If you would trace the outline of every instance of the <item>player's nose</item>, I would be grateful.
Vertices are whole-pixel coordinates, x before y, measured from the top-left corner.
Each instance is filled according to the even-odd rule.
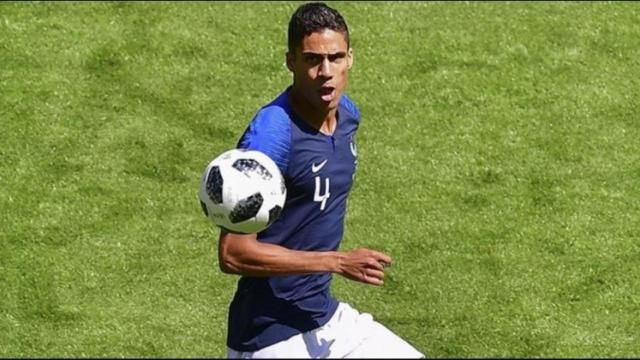
[[[318,72],[318,76],[320,76],[330,78],[333,76],[332,72],[333,72],[332,68],[331,63],[328,58],[325,57],[321,63],[319,65]]]

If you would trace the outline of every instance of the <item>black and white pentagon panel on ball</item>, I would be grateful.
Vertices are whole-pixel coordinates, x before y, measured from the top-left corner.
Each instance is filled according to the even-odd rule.
[[[255,150],[233,149],[221,154],[210,162],[203,173],[200,184],[199,195],[200,204],[205,215],[216,225],[230,232],[241,233],[255,233],[265,229],[278,219],[283,208],[286,197],[286,188],[283,176],[274,161],[263,153]]]

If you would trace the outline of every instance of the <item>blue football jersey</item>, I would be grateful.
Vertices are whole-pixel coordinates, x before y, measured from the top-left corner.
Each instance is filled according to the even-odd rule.
[[[347,199],[356,170],[357,154],[355,136],[360,120],[359,110],[347,96],[342,95],[337,112],[337,124],[332,136],[321,133],[296,116],[288,104],[288,88],[269,104],[259,110],[240,139],[237,147],[262,151],[275,161],[283,174],[287,188],[287,196],[281,216],[268,228],[258,234],[258,241],[279,245],[290,249],[308,251],[337,251],[343,235]],[[328,321],[336,310],[338,303],[330,294],[331,273],[317,273],[305,275],[262,277],[241,277],[229,311],[227,345],[236,351],[255,351],[286,339],[294,335],[320,327]]]

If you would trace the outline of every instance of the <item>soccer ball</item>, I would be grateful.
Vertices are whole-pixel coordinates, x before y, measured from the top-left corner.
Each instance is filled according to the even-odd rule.
[[[199,191],[199,197],[203,212],[214,224],[230,232],[247,234],[262,231],[272,224],[279,216],[283,208],[286,196],[286,189],[284,179],[275,162],[263,153],[255,150],[233,149],[221,154],[209,163],[202,176]]]

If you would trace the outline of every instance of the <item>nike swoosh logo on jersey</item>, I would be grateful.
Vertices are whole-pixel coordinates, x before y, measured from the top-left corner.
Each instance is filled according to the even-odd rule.
[[[326,164],[328,160],[329,159],[325,159],[325,160],[321,162],[321,163],[317,165],[313,163],[312,164],[312,169],[311,167],[312,173],[316,173],[322,169]]]

